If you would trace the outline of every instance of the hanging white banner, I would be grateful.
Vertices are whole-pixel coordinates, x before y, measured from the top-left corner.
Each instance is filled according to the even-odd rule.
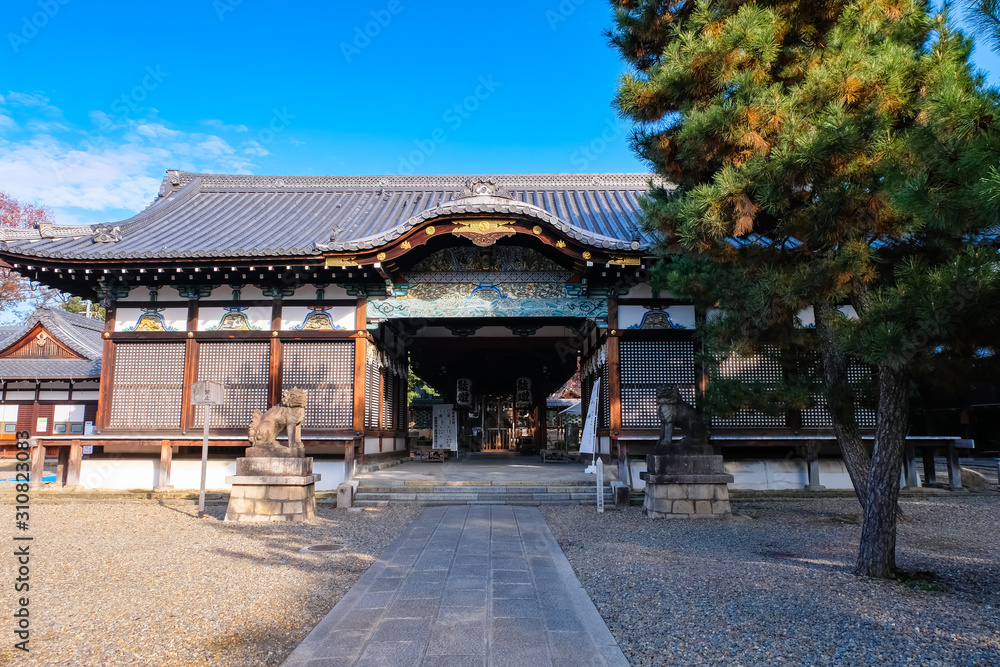
[[[587,413],[583,427],[583,431],[580,449],[580,453],[595,453],[596,433],[601,380],[599,377],[595,383],[591,394]]]

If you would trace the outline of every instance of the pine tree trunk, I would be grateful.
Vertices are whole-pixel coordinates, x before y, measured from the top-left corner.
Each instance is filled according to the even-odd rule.
[[[858,499],[863,509],[867,504],[867,488],[871,465],[871,457],[863,442],[855,417],[854,391],[848,385],[847,360],[839,348],[833,326],[834,308],[831,302],[821,302],[814,306],[815,321],[823,367],[824,382],[827,392],[827,404],[837,441]]]
[[[908,377],[905,371],[881,367],[878,374],[879,393],[874,452],[869,480],[856,574],[869,577],[892,578],[896,574],[895,553],[898,501],[908,415]]]

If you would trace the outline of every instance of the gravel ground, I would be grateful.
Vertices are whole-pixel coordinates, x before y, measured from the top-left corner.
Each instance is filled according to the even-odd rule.
[[[31,509],[31,572],[30,609],[32,629],[30,656],[12,649],[14,557],[2,556],[0,590],[0,665],[106,666],[111,665],[277,665],[291,652],[420,510],[413,507],[395,507],[355,512],[321,506],[315,524],[224,524],[225,504],[209,504],[210,517],[198,521],[194,504],[147,501],[79,501],[34,500]],[[342,552],[300,553],[304,546],[323,543],[344,544]],[[4,500],[12,521],[14,508]]]
[[[861,579],[851,574],[860,534],[859,507],[854,499],[774,500],[733,503],[736,516],[724,521],[653,521],[643,518],[639,506],[598,515],[593,508],[542,508],[542,512],[576,572],[632,665],[924,665],[993,667],[1000,664],[1000,496],[993,494],[903,500],[908,522],[900,526],[897,548],[898,566],[912,572],[933,573],[905,583]]]

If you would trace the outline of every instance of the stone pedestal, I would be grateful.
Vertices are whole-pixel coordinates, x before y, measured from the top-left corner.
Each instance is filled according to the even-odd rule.
[[[647,470],[639,475],[646,483],[643,514],[650,518],[718,518],[731,514],[731,510],[727,485],[733,481],[733,476],[726,473],[722,456],[706,454],[647,455]]]
[[[291,522],[307,521],[315,517],[315,482],[320,480],[321,476],[312,472],[313,457],[296,456],[283,453],[291,450],[284,448],[269,448],[251,447],[247,449],[248,456],[237,459],[237,474],[226,478],[227,483],[233,484],[225,521],[268,522],[274,521]]]

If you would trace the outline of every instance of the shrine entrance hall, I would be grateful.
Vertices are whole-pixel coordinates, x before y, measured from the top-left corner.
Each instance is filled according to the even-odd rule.
[[[542,449],[567,447],[560,413],[567,406],[557,405],[547,411],[547,398],[567,385],[578,371],[578,344],[595,324],[581,318],[456,318],[426,321],[403,320],[398,323],[400,334],[407,342],[409,363],[413,373],[436,393],[411,391],[408,409],[410,446],[442,448],[465,452],[507,452],[534,453]]]

